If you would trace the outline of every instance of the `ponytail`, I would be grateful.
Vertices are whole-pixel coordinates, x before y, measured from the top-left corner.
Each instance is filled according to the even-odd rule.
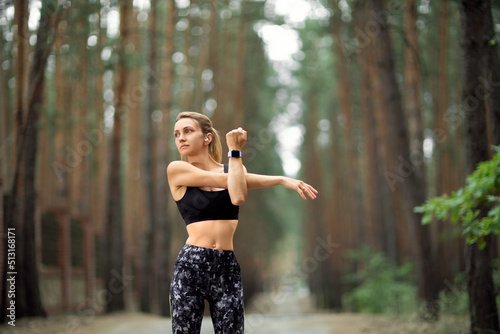
[[[196,121],[200,127],[203,134],[212,134],[212,139],[208,146],[210,156],[215,162],[222,163],[222,146],[221,142],[220,137],[217,130],[213,126],[211,121],[206,115],[196,112],[186,111],[180,113],[176,119],[176,123],[179,119],[186,118],[190,118]],[[183,155],[182,160],[188,160]]]
[[[212,132],[212,140],[209,145],[209,153],[213,160],[214,159],[216,162],[221,163],[222,161],[222,146],[221,142],[220,137],[217,130],[213,127],[211,128]]]

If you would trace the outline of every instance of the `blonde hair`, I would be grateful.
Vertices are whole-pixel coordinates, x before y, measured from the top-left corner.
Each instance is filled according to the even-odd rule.
[[[176,122],[181,119],[186,118],[191,118],[197,122],[201,130],[204,135],[212,134],[212,139],[208,146],[210,156],[212,159],[221,164],[222,158],[222,147],[219,135],[217,131],[213,126],[211,120],[205,115],[197,112],[185,111],[179,114],[176,119]],[[183,155],[182,160],[188,160]]]

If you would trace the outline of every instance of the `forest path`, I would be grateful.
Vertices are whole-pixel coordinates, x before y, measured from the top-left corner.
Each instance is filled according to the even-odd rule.
[[[298,315],[264,315],[256,313],[246,314],[245,321],[245,333],[274,334],[398,334],[406,333],[413,334],[463,334],[468,333],[467,319],[459,318],[446,318],[434,324],[426,323],[414,318],[401,319],[378,315],[343,313],[314,313]],[[163,334],[172,333],[170,319],[150,314],[134,313],[116,313],[116,314],[85,318],[74,315],[58,316],[52,316],[47,319],[21,319],[16,321],[16,326],[0,325],[0,333],[11,334]],[[214,333],[210,317],[204,317],[201,334]]]
[[[1,325],[0,333],[11,334],[15,333],[32,334],[42,333],[47,334],[135,334],[165,334],[172,333],[170,319],[154,315],[138,313],[119,313],[111,315],[107,315],[84,319],[77,316],[55,316],[45,320],[41,319],[20,320],[16,322],[16,327]],[[388,329],[391,325],[391,319],[384,317],[359,314],[349,314],[345,313],[337,314],[326,313],[320,314],[313,314],[288,316],[284,315],[273,315],[247,314],[245,318],[245,333],[274,334],[328,334],[333,333],[338,334],[393,333]],[[201,334],[214,333],[210,317],[204,317]]]
[[[320,312],[314,310],[310,296],[306,294],[259,294],[245,307],[245,334],[404,334],[463,334],[468,333],[467,319],[463,317],[443,317],[440,321],[431,324],[420,320],[416,316],[395,317],[367,314]],[[36,318],[32,319],[20,319],[16,321],[16,326],[0,325],[0,333],[5,334],[165,334],[172,333],[170,319],[156,315],[136,312],[120,312],[112,314],[95,316],[92,312],[82,314],[64,315],[55,315],[45,319]],[[211,318],[207,316],[203,318],[201,334],[213,333]]]

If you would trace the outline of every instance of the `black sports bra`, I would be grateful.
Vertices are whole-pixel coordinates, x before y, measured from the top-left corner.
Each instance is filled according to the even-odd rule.
[[[239,206],[232,205],[228,190],[226,189],[219,191],[206,191],[196,187],[187,187],[185,194],[180,200],[176,201],[179,211],[187,226],[188,225],[195,222],[210,220],[238,220]],[[224,165],[224,172],[227,173],[228,169],[228,165]]]

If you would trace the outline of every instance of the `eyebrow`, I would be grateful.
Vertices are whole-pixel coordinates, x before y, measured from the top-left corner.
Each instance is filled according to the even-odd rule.
[[[190,125],[188,125],[184,127],[180,130],[184,130],[188,128],[194,129],[194,127]],[[181,131],[177,129],[173,131],[175,132],[173,133]]]

